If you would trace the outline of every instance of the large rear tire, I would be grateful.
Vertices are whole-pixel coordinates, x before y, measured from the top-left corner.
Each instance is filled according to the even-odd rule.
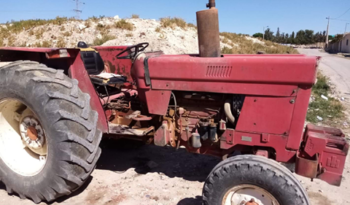
[[[300,183],[292,174],[289,170],[275,161],[260,156],[250,155],[240,155],[225,160],[218,164],[212,171],[207,178],[203,190],[203,203],[206,205],[224,205],[245,204],[274,205],[310,205],[307,194]]]
[[[26,61],[18,61],[0,68],[0,180],[4,183],[9,194],[16,193],[22,198],[28,198],[38,203],[44,200],[50,202],[61,196],[69,194],[83,185],[92,172],[101,153],[99,146],[102,137],[102,133],[97,127],[98,113],[90,108],[90,96],[78,89],[78,81],[67,77],[62,71],[49,68],[36,62]]]

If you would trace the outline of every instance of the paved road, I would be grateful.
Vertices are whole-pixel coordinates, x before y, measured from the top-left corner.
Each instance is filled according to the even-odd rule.
[[[319,67],[323,74],[329,77],[331,80],[336,86],[338,91],[342,94],[346,93],[350,93],[350,59],[345,58],[334,55],[330,55],[330,54],[323,52],[318,51],[320,50],[314,49],[298,49],[299,53],[312,56],[321,56],[322,58]]]

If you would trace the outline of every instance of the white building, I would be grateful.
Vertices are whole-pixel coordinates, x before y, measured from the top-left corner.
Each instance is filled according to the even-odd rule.
[[[343,38],[340,44],[340,52],[345,53],[350,53],[350,33],[346,33]]]

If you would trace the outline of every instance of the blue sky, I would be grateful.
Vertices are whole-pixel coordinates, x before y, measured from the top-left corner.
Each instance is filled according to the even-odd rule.
[[[263,1],[259,0],[217,0],[217,6],[219,10],[220,26],[220,31],[251,34],[262,31],[264,26],[269,26],[272,31],[276,32],[278,26],[281,32],[285,32],[290,33],[302,29],[309,29],[317,31],[325,30],[327,25],[326,17],[329,16],[336,18],[345,12],[350,6],[350,0],[267,0]],[[173,16],[184,18],[188,22],[195,23],[196,19],[195,14],[196,11],[205,9],[206,0],[82,0],[86,3],[80,7],[84,11],[80,17],[84,19],[93,15],[97,16],[101,15],[110,16],[118,15],[123,18],[129,17],[133,14],[139,14],[141,18],[158,19],[162,17]],[[16,20],[38,18],[54,18],[57,16],[64,16],[71,17],[75,15],[72,10],[75,8],[75,2],[71,0],[0,0],[0,23],[12,20]],[[346,21],[331,21],[330,28],[330,34],[343,33],[345,28],[345,23],[350,21],[350,11],[340,18]],[[347,30],[350,32],[350,23]]]

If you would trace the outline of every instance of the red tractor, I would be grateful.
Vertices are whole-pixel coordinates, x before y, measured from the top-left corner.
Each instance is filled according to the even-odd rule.
[[[345,161],[349,147],[341,130],[311,125],[304,126],[305,119],[312,87],[315,83],[318,58],[299,55],[221,55],[217,9],[214,0],[209,0],[208,10],[197,12],[197,20],[199,40],[199,55],[165,55],[161,52],[145,52],[148,42],[132,46],[88,47],[83,43],[79,43],[79,48],[0,48],[0,59],[2,66],[0,70],[0,178],[6,186],[8,193],[16,193],[22,198],[28,198],[37,203],[44,201],[50,202],[63,195],[68,195],[83,185],[92,172],[101,153],[99,145],[104,134],[116,138],[127,138],[152,142],[158,146],[186,147],[189,152],[214,155],[225,158],[208,176],[203,189],[203,205],[246,205],[250,204],[269,205],[310,205],[307,194],[299,182],[282,163],[295,163],[295,173],[312,179],[318,178],[334,185],[340,185]]]

